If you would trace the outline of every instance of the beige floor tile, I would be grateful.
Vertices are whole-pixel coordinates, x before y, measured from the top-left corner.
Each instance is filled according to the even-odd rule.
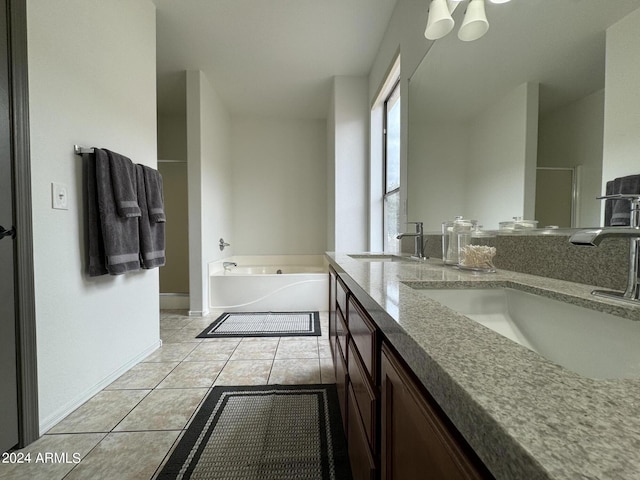
[[[320,358],[320,365],[321,383],[325,384],[328,383],[336,383],[335,371],[334,366],[333,360],[330,358]]]
[[[156,388],[160,389],[169,388],[210,388],[220,372],[227,362],[223,361],[215,361],[213,362],[184,362],[177,366]]]
[[[320,365],[319,359],[312,359],[275,360],[269,378],[268,384],[316,384],[321,382]]]
[[[197,345],[190,343],[171,343],[169,344],[164,344],[158,349],[143,360],[143,362],[179,362],[185,359]]]
[[[252,359],[261,360],[273,360],[278,347],[279,337],[269,338],[259,337],[261,338],[246,338],[242,339],[231,357],[231,360],[248,360]]]
[[[156,431],[154,432],[139,432],[111,433],[77,466],[70,473],[64,480],[148,480],[152,478],[157,468],[178,437],[181,431]]]
[[[276,360],[289,359],[318,359],[318,344],[317,337],[283,337],[280,342],[275,356]]]
[[[52,434],[59,433],[110,432],[151,390],[103,390],[73,412],[46,433]]]
[[[108,390],[119,389],[151,389],[156,387],[178,364],[178,362],[164,362],[160,363],[140,363],[136,365],[107,387]]]
[[[327,339],[318,338],[319,357],[322,358],[332,358],[331,347],[331,346],[327,337]]]
[[[0,479],[5,480],[59,480],[65,477],[69,471],[76,466],[78,461],[83,458],[105,437],[105,433],[89,433],[85,434],[74,434],[46,435],[25,448],[15,452],[26,455],[30,454],[30,463],[24,463],[0,464]],[[55,462],[49,457],[49,461],[45,462],[47,458],[45,454],[53,454],[58,456]]]
[[[192,389],[159,389],[152,392],[128,415],[115,427],[114,431],[172,430],[182,429],[196,409],[207,392],[208,388],[194,388]]]
[[[172,330],[163,332],[163,331],[160,332],[160,336],[164,344],[189,343],[200,343],[204,340],[195,336],[198,334],[194,334],[190,332],[185,332],[182,330]]]
[[[273,361],[269,360],[229,360],[216,380],[214,385],[266,385],[268,380]]]
[[[189,362],[194,361],[198,362],[203,361],[225,361],[229,359],[240,342],[240,339],[207,339],[200,344],[183,360]]]
[[[193,320],[187,317],[179,316],[169,316],[165,317],[160,317],[160,330],[178,330],[183,328],[190,324]]]

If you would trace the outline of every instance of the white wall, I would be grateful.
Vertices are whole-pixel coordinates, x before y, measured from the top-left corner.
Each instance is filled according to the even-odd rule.
[[[603,89],[547,114],[540,118],[539,127],[538,156],[538,167],[580,167],[579,186],[580,197],[578,207],[577,226],[584,227],[596,226],[600,224],[600,202],[595,198],[601,194],[604,109],[605,93]]]
[[[27,5],[31,151],[39,403],[41,432],[45,431],[159,345],[158,269],[116,276],[87,277],[81,158],[73,154],[73,144],[105,147],[129,156],[135,162],[156,167],[155,8],[149,0],[105,1],[93,0],[67,0],[63,2],[28,0]],[[69,210],[51,209],[50,182],[66,184],[69,192]]]
[[[497,229],[499,222],[509,220],[515,216],[522,216],[526,219],[533,219],[535,206],[535,169],[537,158],[538,98],[538,84],[525,83],[508,93],[475,118],[470,125],[466,172],[466,207],[463,216],[475,219],[487,229]],[[533,191],[529,191],[528,182],[533,177]]]
[[[602,186],[602,192],[605,192],[606,182],[618,177],[640,173],[640,96],[638,88],[640,81],[640,8],[606,30],[606,63],[605,82],[606,86],[605,107]]]
[[[409,193],[408,216],[423,222],[425,232],[440,232],[442,222],[459,215],[468,216],[466,209],[466,171],[469,137],[468,126],[458,123],[428,122],[412,116],[409,134],[413,137],[408,154],[411,159],[411,175],[408,179],[407,189]],[[413,251],[413,238],[408,239],[409,251]]]
[[[334,149],[328,153],[330,165],[329,169],[333,174],[330,178],[334,192],[332,207],[334,211],[331,216],[335,224],[330,227],[334,233],[333,250],[341,252],[358,252],[368,250],[368,216],[369,138],[368,78],[364,77],[348,77],[340,76],[333,79],[331,119],[333,137],[330,144]]]
[[[325,120],[233,117],[231,125],[231,149],[233,161],[232,180],[231,184],[233,235],[227,239],[233,246],[233,252],[237,255],[268,254],[321,254],[326,250],[327,228],[327,133]]]
[[[214,88],[204,74],[199,71],[187,71],[187,149],[189,197],[189,273],[190,313],[196,315],[208,312],[208,263],[233,255],[235,246],[232,231],[232,190],[230,138],[230,117]],[[221,252],[218,246],[220,238],[233,245]]]

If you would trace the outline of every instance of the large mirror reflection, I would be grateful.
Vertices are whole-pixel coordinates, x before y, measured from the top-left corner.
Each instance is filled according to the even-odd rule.
[[[423,221],[427,231],[439,231],[442,222],[460,215],[478,220],[486,229],[497,229],[499,223],[517,217],[537,220],[539,227],[554,225],[562,228],[595,226],[601,224],[601,206],[596,197],[603,192],[603,141],[605,128],[605,96],[610,83],[605,81],[606,29],[640,7],[640,0],[516,0],[502,5],[486,4],[490,28],[485,36],[475,42],[462,42],[453,33],[435,42],[409,81],[409,139],[407,155],[407,214],[409,220]],[[464,7],[464,3],[453,13],[457,25],[461,24]]]

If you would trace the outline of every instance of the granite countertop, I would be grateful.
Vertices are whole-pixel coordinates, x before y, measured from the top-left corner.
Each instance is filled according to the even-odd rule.
[[[640,479],[640,379],[600,380],[583,377],[564,368],[424,296],[418,288],[451,288],[480,285],[512,287],[623,317],[633,321],[640,321],[640,307],[591,296],[591,286],[508,271],[479,275],[443,266],[440,260],[417,262],[364,261],[345,254],[328,253],[326,257],[368,311],[388,342],[395,347],[497,479]]]

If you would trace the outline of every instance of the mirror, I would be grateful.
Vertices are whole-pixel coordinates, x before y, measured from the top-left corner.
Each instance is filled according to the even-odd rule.
[[[486,12],[491,27],[485,36],[473,42],[459,41],[456,32],[463,19],[465,3],[454,12],[455,30],[434,43],[409,81],[409,113],[407,161],[407,219],[423,221],[425,230],[439,231],[442,222],[460,215],[478,220],[486,229],[498,229],[498,223],[516,216],[539,220],[539,226],[586,227],[600,224],[601,204],[594,198],[602,193],[602,176],[605,78],[605,29],[640,7],[640,0],[525,0],[496,5],[486,2]]]

